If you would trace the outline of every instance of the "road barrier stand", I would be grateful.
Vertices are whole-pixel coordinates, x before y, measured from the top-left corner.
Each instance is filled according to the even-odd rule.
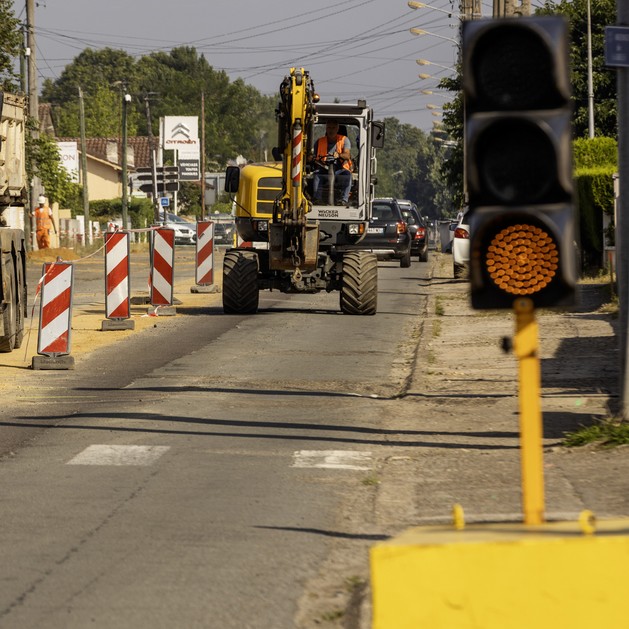
[[[41,370],[67,370],[74,369],[74,357],[70,356],[72,304],[73,281],[74,267],[72,263],[58,260],[52,263],[44,263],[42,270],[42,276],[37,290],[41,294],[37,355],[32,358],[32,369]]]
[[[148,315],[171,316],[176,315],[176,309],[173,304],[174,290],[173,286],[174,276],[174,230],[166,227],[161,227],[154,230],[151,251],[150,300],[151,306],[148,311]]]
[[[214,283],[214,222],[210,221],[198,221],[196,225],[196,259],[195,282],[196,285],[190,288],[191,293],[215,293],[220,291]]]
[[[130,307],[130,236],[128,232],[115,231],[105,233],[105,312],[106,320],[102,321],[101,331],[124,330],[134,330],[135,322],[131,320]]]

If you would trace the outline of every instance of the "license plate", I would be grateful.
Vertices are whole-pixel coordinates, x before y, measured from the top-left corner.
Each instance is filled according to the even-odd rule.
[[[367,233],[374,234],[380,234],[384,233],[384,228],[382,227],[370,227],[367,229]]]

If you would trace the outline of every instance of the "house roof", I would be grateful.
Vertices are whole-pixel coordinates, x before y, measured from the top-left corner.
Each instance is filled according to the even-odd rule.
[[[120,138],[86,138],[86,149],[87,155],[107,163],[111,164],[115,167],[121,167],[122,163],[122,143]],[[147,167],[151,165],[149,143],[149,138],[145,136],[138,137],[129,137],[127,140],[127,163],[129,170],[133,170],[139,167]],[[81,143],[79,138],[57,138],[58,141],[77,142],[79,153],[81,150]]]

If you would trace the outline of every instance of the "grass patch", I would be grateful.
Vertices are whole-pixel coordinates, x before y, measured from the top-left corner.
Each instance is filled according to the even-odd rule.
[[[443,305],[441,296],[437,296],[435,300],[435,314],[438,316],[442,316],[445,314],[445,310],[444,305]]]
[[[440,336],[441,335],[442,327],[442,323],[440,320],[436,320],[433,322],[432,329],[432,334],[435,338]]]
[[[345,612],[342,610],[335,610],[333,611],[325,612],[321,614],[320,619],[325,622],[333,622],[343,617]]]
[[[359,576],[355,575],[345,579],[345,584],[346,588],[349,592],[353,592],[353,591],[361,588],[366,585],[367,581],[363,578]]]
[[[629,444],[629,423],[616,418],[609,418],[600,421],[591,426],[584,427],[574,432],[567,433],[564,440],[564,445],[568,447],[577,447],[592,444],[597,444],[603,447],[614,447],[622,445]]]
[[[366,486],[374,486],[379,484],[380,482],[376,475],[371,474],[363,479],[362,479],[361,483]]]

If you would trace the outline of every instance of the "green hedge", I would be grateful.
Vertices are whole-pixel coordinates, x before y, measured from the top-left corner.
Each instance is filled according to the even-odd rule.
[[[577,205],[579,213],[579,223],[581,247],[582,267],[587,270],[593,270],[602,266],[604,245],[603,228],[603,215],[613,216],[614,204],[613,176],[617,171],[617,142],[614,138],[599,137],[591,139],[585,138],[576,139],[573,144],[575,188]],[[613,228],[608,238],[613,244]]]
[[[594,168],[582,168],[575,171],[575,181],[580,233],[583,266],[589,269],[600,267],[602,263],[604,246],[603,235],[603,214],[613,216],[614,204],[613,176],[616,171],[616,167],[611,165]]]
[[[601,166],[610,165],[617,169],[617,143],[615,139],[603,137],[590,139],[582,138],[576,139],[573,143],[574,164],[576,170],[583,168],[597,168]]]
[[[140,198],[130,197],[128,204],[128,215],[134,229],[143,228],[152,224],[154,219],[154,212],[153,205],[150,199],[146,198]],[[114,219],[120,219],[122,215],[122,203],[121,199],[111,199],[109,200],[98,200],[90,202],[90,211],[91,219],[104,223]]]

